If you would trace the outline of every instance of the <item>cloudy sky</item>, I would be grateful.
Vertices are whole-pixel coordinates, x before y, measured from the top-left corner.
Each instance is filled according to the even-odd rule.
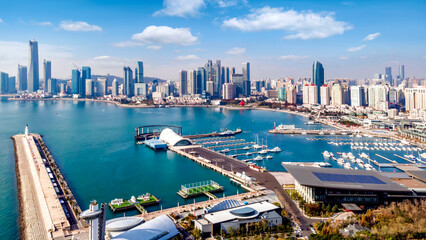
[[[91,65],[93,74],[113,74],[121,76],[124,64],[134,67],[136,59],[144,61],[146,76],[177,79],[179,69],[192,69],[202,65],[209,59],[222,59],[222,65],[233,67],[240,71],[241,63],[247,61],[251,62],[251,70],[253,78],[311,77],[312,60],[318,60],[324,64],[326,78],[344,77],[351,78],[371,78],[375,72],[384,72],[384,66],[392,66],[396,76],[399,64],[405,64],[406,76],[426,77],[426,1],[420,0],[397,1],[393,0],[322,1],[314,0],[267,0],[263,1],[247,0],[90,0],[57,1],[38,0],[3,1],[0,12],[0,70],[16,76],[17,64],[28,65],[28,39],[38,39],[40,61],[47,59],[52,61],[53,77],[62,78],[70,77],[73,65]]]

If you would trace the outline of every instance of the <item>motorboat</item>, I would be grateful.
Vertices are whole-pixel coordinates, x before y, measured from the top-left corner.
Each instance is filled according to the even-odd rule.
[[[267,150],[263,149],[260,151],[259,150],[259,154],[266,154],[269,152]]]
[[[340,164],[344,164],[345,162],[343,158],[339,158],[338,160],[337,158],[337,163]]]
[[[345,170],[346,169],[352,168],[351,167],[350,163],[345,163],[344,166]]]
[[[262,161],[263,159],[263,157],[262,156],[258,156],[254,158],[253,161]]]
[[[272,148],[274,149],[269,150],[269,152],[275,152],[275,153],[283,151],[280,149],[282,148],[276,147]]]
[[[225,148],[225,149],[218,151],[222,153],[226,153],[230,152],[230,149],[229,148]]]
[[[244,155],[250,156],[248,155],[254,154],[252,152],[248,152]]]
[[[270,155],[269,155],[264,158],[268,159],[270,159],[274,158]]]
[[[330,158],[331,156],[329,152],[327,151],[325,151],[322,153],[325,158]]]
[[[247,146],[242,149],[244,150],[249,150],[250,148],[251,147]]]

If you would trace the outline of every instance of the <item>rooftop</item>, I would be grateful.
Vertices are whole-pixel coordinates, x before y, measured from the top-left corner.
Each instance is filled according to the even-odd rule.
[[[405,187],[398,184],[379,173],[373,171],[344,169],[326,168],[321,168],[290,165],[285,164],[283,165],[299,184],[306,186],[315,187],[358,190],[365,191],[377,191],[400,192],[412,192]]]

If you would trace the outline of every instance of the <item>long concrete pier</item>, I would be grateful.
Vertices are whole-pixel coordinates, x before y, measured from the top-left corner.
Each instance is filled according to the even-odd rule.
[[[79,206],[74,203],[71,191],[65,188],[63,177],[56,165],[52,166],[53,158],[46,156],[46,152],[42,149],[41,145],[45,145],[39,134],[21,134],[11,137],[14,143],[16,166],[18,189],[20,208],[20,226],[22,235],[22,239],[68,239],[74,236],[74,239],[86,239],[88,235],[87,232],[86,223],[79,220],[78,215]]]

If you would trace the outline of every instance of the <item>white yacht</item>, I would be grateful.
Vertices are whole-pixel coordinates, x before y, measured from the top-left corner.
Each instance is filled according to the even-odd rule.
[[[346,169],[352,168],[351,167],[350,163],[345,163],[344,166],[345,170]]]
[[[247,146],[242,149],[244,150],[249,150],[250,148],[251,147]]]
[[[340,164],[344,164],[345,162],[343,158],[339,158],[338,160],[337,158],[337,163]]]
[[[266,154],[269,152],[267,150],[263,149],[260,151],[259,150],[259,154]]]
[[[254,158],[253,161],[259,161],[263,160],[263,157],[262,156],[258,156]]]
[[[282,150],[278,147],[274,147],[273,149],[269,150],[269,152],[281,152]]]
[[[270,155],[269,155],[264,158],[268,159],[270,159],[274,158]]]
[[[277,130],[297,130],[301,128],[296,128],[295,125],[287,125],[281,124],[277,126],[276,129]]]
[[[229,148],[225,148],[225,149],[218,151],[222,153],[226,153],[230,152],[230,149]]]
[[[322,153],[325,158],[330,158],[331,156],[331,154],[327,151],[325,151]]]

